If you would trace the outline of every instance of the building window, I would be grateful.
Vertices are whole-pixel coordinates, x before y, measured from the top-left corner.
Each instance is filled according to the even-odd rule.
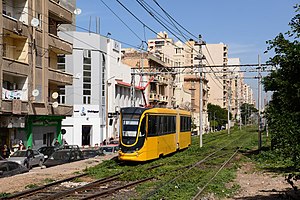
[[[176,48],[175,51],[176,54],[181,54],[181,48]]]
[[[65,55],[61,54],[60,54],[58,55],[57,56],[57,69],[62,71],[65,72]]]
[[[102,72],[101,76],[102,80],[101,84],[102,94],[101,93],[102,99],[102,105],[105,105],[106,101],[105,103],[106,87],[105,83],[106,81],[106,61],[105,56],[106,55],[102,54]]]
[[[84,50],[83,53],[83,104],[91,104],[91,50]]]
[[[58,86],[59,90],[59,96],[57,100],[59,104],[66,104],[66,99],[65,90],[65,86]]]

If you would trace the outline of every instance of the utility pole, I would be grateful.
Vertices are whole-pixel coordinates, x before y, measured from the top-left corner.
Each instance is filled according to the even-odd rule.
[[[109,94],[108,90],[109,80],[113,79],[114,77],[115,79],[115,76],[111,76],[113,77],[108,78],[105,83],[105,90],[106,94],[105,101],[107,102],[105,102],[106,120],[106,139],[107,143],[109,140],[109,136],[108,131],[109,133],[108,126],[108,112],[109,114],[108,110],[109,108],[108,106]]]
[[[231,127],[230,120],[230,116],[231,102],[231,77],[229,78],[228,91],[228,111],[227,115],[228,121],[228,135],[230,135],[230,125]]]
[[[260,117],[261,108],[260,110],[261,105],[260,107],[261,91],[261,70],[260,57],[258,54],[258,65],[259,63],[258,70],[258,150],[260,150],[262,146],[262,141],[261,128],[260,123],[261,125],[261,115]]]
[[[131,107],[135,107],[135,75],[132,73],[136,71],[134,69],[130,70],[132,71],[131,76],[131,82],[130,93],[130,97]]]
[[[203,36],[199,35],[199,54],[197,58],[199,58],[199,76],[200,80],[199,81],[200,85],[199,94],[200,94],[199,99],[199,127],[200,143],[200,147],[204,146],[203,145],[202,141],[203,129],[203,81],[202,77],[203,71],[202,60],[204,57],[202,51],[202,45],[206,44],[205,43],[202,39],[202,37]]]

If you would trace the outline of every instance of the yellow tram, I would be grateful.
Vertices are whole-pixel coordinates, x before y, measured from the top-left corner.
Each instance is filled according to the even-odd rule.
[[[161,108],[126,107],[121,109],[120,122],[120,148],[118,158],[124,161],[146,161],[158,158],[165,155],[175,152],[175,151],[189,147],[191,143],[191,117],[190,112],[180,110]]]

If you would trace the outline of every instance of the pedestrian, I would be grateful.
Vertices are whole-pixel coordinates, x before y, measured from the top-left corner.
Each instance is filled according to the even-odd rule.
[[[29,169],[31,169],[31,162],[30,162],[33,157],[34,159],[34,153],[32,149],[31,150],[31,146],[28,146],[28,149],[26,151],[27,162],[27,166],[25,166]]]
[[[58,140],[57,138],[54,144],[55,147],[59,147],[60,145],[59,141]]]
[[[10,149],[6,144],[3,146],[2,153],[3,158],[6,158],[4,159],[9,158],[10,154]]]
[[[106,139],[104,139],[102,144],[105,145],[107,144]]]
[[[23,150],[27,148],[25,146],[22,141],[23,140],[20,140],[19,145],[19,150]]]

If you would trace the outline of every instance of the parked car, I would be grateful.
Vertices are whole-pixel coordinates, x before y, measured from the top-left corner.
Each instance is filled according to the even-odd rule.
[[[75,149],[80,150],[80,147],[77,145],[62,145],[64,146],[60,146],[60,149]]]
[[[82,154],[84,158],[85,159],[92,158],[98,156],[103,155],[105,154],[101,153],[99,149],[82,149],[81,152],[82,150]]]
[[[117,145],[103,145],[105,146],[100,146],[99,151],[100,149],[100,152],[106,155],[111,154],[118,152],[119,148],[119,146]]]
[[[5,160],[0,160],[0,178],[5,177],[9,177],[18,174],[24,173],[29,171],[29,169],[24,166],[17,163],[13,161],[9,161],[4,159]]]
[[[73,149],[69,148],[71,149],[61,149],[57,151],[56,151],[45,161],[44,165],[47,167],[55,166],[58,165],[72,162],[82,160],[84,159],[82,153],[79,149]]]
[[[44,159],[47,160],[55,151],[59,150],[59,148],[54,146],[43,146],[45,147],[41,147],[37,150],[41,153],[44,154]]]
[[[22,165],[28,168],[29,169],[33,167],[34,166],[38,166],[36,165],[42,166],[44,161],[44,154],[43,154],[36,150],[32,150],[32,154],[31,155],[30,150],[19,150],[15,152],[6,160],[17,162],[17,163]]]

